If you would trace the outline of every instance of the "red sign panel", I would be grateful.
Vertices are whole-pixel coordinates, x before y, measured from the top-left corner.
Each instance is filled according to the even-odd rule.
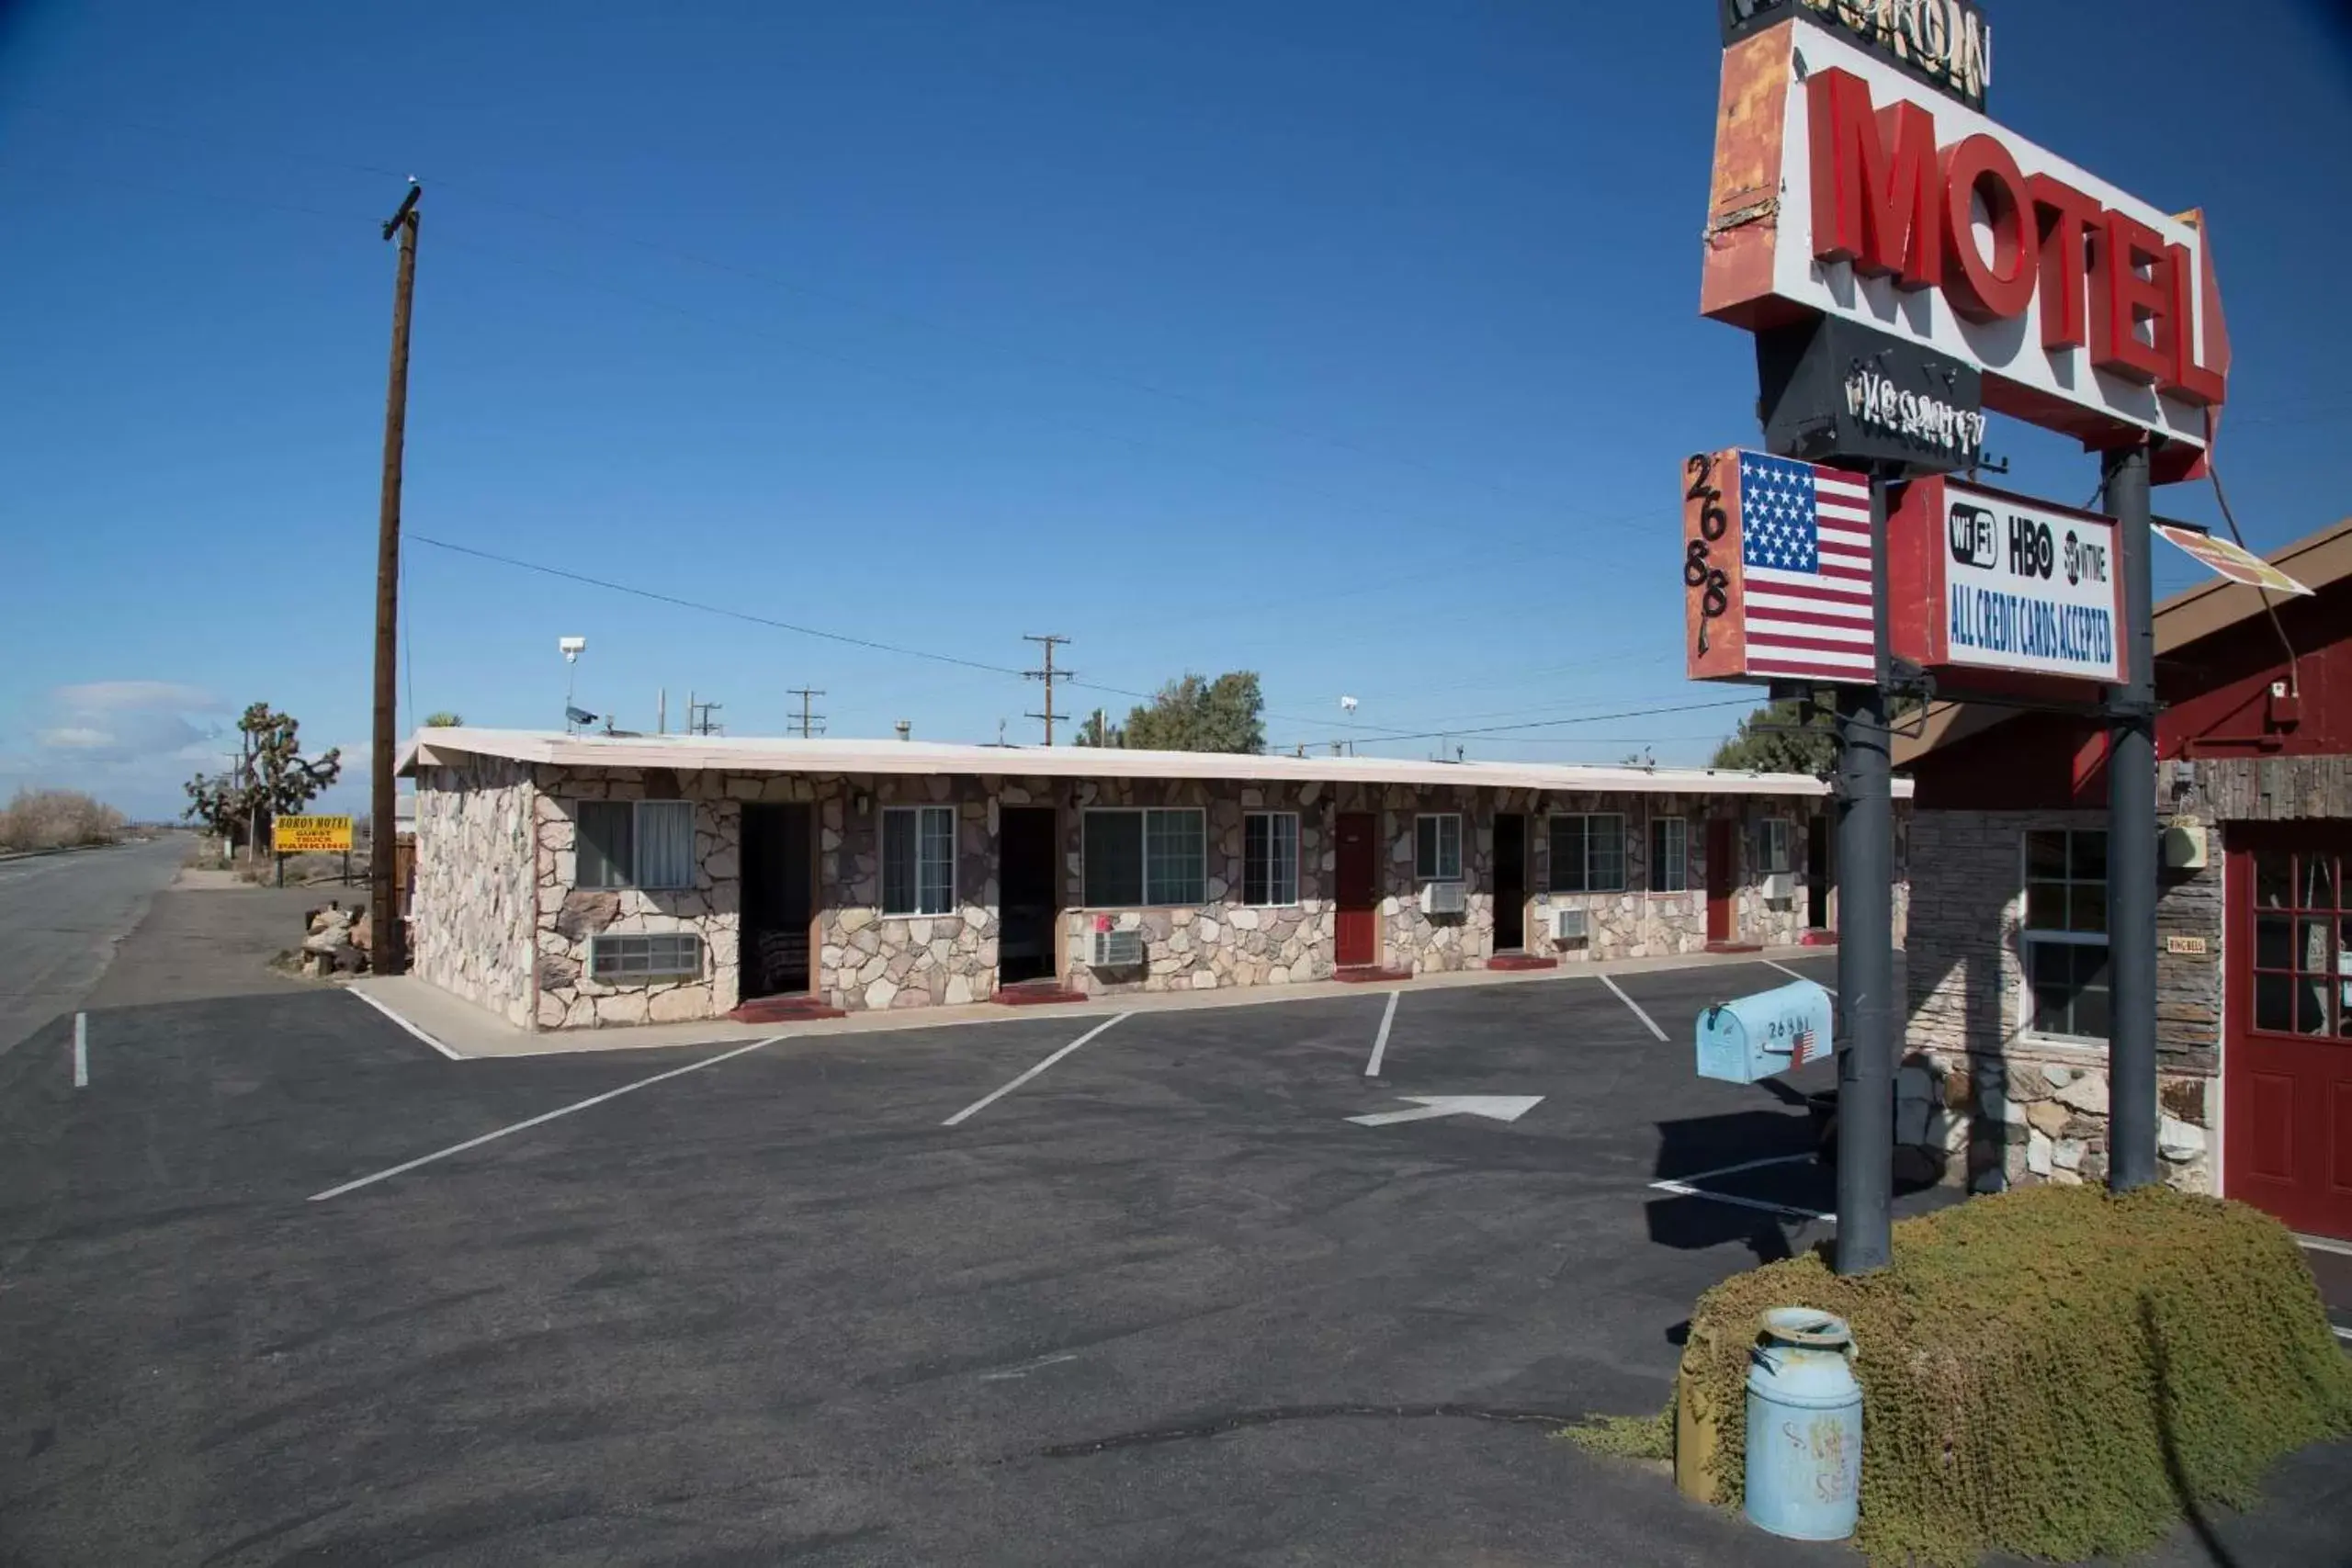
[[[1891,643],[1895,657],[1928,669],[2016,677],[2114,684],[2125,680],[2122,575],[2118,525],[2112,520],[1938,477],[1908,484],[1893,509],[1888,529]]]

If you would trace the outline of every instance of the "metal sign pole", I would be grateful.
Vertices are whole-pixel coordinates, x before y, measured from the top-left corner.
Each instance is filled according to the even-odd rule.
[[[2107,455],[2104,463],[2108,508],[2120,524],[2120,569],[2124,574],[2126,682],[2110,696],[2109,739],[2109,826],[2108,878],[2111,1011],[2109,1055],[2109,1185],[2119,1192],[2158,1181],[2156,1045],[2157,856],[2150,449],[2142,444]]]
[[[1834,1266],[1839,1275],[1869,1274],[1891,1262],[1894,1050],[1893,812],[1887,678],[1889,634],[1887,536],[1890,506],[1888,480],[1874,472],[1871,491],[1880,684],[1837,689],[1838,773],[1836,783],[1838,868],[1839,991],[1847,1042],[1839,1059],[1838,1215]]]

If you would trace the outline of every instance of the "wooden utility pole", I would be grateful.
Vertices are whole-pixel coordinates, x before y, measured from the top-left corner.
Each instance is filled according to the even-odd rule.
[[[821,731],[825,716],[811,712],[813,699],[827,694],[822,689],[789,689],[789,694],[800,698],[799,735],[803,739],[810,739]]]
[[[406,953],[397,884],[395,761],[397,742],[396,671],[401,482],[413,296],[422,188],[413,180],[403,203],[381,231],[384,241],[400,237],[380,493],[374,677],[374,705],[370,849],[370,966],[376,973],[392,975],[405,972]]]
[[[1057,670],[1054,660],[1056,647],[1070,643],[1069,637],[1055,635],[1023,637],[1023,640],[1040,644],[1044,649],[1044,666],[1042,670],[1025,672],[1027,678],[1042,681],[1045,690],[1044,712],[1031,713],[1026,716],[1042,719],[1044,723],[1045,745],[1050,749],[1054,744],[1054,728],[1057,716],[1054,702],[1054,690],[1057,680],[1068,680],[1072,672],[1066,670]]]

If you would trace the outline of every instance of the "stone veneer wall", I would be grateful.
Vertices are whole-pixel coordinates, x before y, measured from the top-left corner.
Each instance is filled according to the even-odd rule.
[[[1805,902],[1768,908],[1747,869],[1757,819],[1781,814],[1795,822],[1800,866],[1812,800],[1743,799],[1727,807],[1701,797],[1575,796],[1435,787],[978,777],[786,775],[482,764],[460,781],[422,786],[421,831],[454,852],[420,861],[420,900],[457,915],[420,921],[419,973],[529,1028],[573,1028],[721,1016],[738,1001],[741,809],[747,802],[808,803],[816,811],[818,843],[813,989],[818,999],[850,1011],[983,1001],[995,990],[1000,934],[997,848],[1001,809],[1039,804],[1060,807],[1065,896],[1061,974],[1070,988],[1095,994],[1273,985],[1329,978],[1336,962],[1333,812],[1367,809],[1381,816],[1381,962],[1421,975],[1484,968],[1494,954],[1494,816],[1516,811],[1529,819],[1527,953],[1552,953],[1550,910],[1580,902],[1592,912],[1591,958],[1643,957],[1697,952],[1705,946],[1706,812],[1722,807],[1738,812],[1743,941],[1792,943],[1803,933]],[[1083,908],[1082,810],[1087,807],[1197,806],[1208,813],[1207,899],[1199,908],[1103,911],[1115,926],[1145,932],[1145,963],[1136,970],[1096,972],[1089,962],[1097,913]],[[578,801],[685,798],[696,806],[696,883],[678,893],[575,888]],[[959,821],[955,912],[924,918],[883,917],[879,909],[881,811],[891,805],[952,805]],[[1548,895],[1548,818],[1561,811],[1616,812],[1626,819],[1627,892],[1600,895]],[[704,940],[706,972],[688,981],[613,987],[586,979],[589,942],[595,934],[693,931]],[[1300,816],[1300,900],[1283,909],[1241,907],[1243,817],[1258,809]],[[1414,863],[1415,818],[1425,812],[1463,816],[1468,915],[1433,919],[1421,913]],[[1690,888],[1679,894],[1648,894],[1648,820],[1671,813],[1689,822]]]
[[[1897,1143],[1909,1178],[1967,1182],[1978,1190],[2099,1181],[2107,1175],[2109,1086],[2106,1049],[2033,1037],[2025,1032],[2026,1002],[2019,931],[2024,912],[2023,836],[2032,829],[2104,829],[2105,811],[1922,811],[1911,829],[1912,921],[1908,944],[1909,1011],[1904,1067],[1898,1076]],[[2216,1096],[2223,917],[2221,844],[2216,840],[2204,872],[2166,874],[2157,907],[2160,940],[2175,935],[2204,937],[2209,955],[2158,957],[2160,1151],[2169,1182],[2194,1192],[2214,1190],[2211,1128]]]
[[[816,992],[824,1002],[852,1012],[986,1001],[995,989],[999,939],[996,832],[1000,807],[1052,804],[1046,782],[928,775],[888,775],[847,779],[844,787],[824,791],[820,807]],[[950,806],[956,813],[956,912],[930,917],[885,916],[881,911],[880,843],[884,808],[903,806]],[[861,796],[871,804],[862,815],[854,809]]]
[[[548,1029],[680,1021],[722,1015],[737,1005],[741,807],[745,799],[808,797],[809,780],[688,771],[539,767],[536,805],[537,963],[536,1027]],[[577,882],[576,835],[579,801],[684,799],[694,802],[696,873],[693,887],[675,891],[579,889]],[[594,935],[662,933],[692,931],[704,941],[704,972],[693,979],[616,987],[588,978],[589,942]]]
[[[535,790],[527,767],[501,759],[476,758],[462,765],[430,768],[417,781],[415,888],[412,914],[412,970],[418,977],[526,1028],[532,1026],[533,942],[537,889],[532,839]]]
[[[1336,926],[1330,891],[1335,864],[1329,788],[1318,783],[1257,787],[1190,781],[1110,779],[1077,784],[1080,811],[1064,814],[1066,987],[1092,995],[1278,985],[1329,978],[1334,967]],[[1084,908],[1082,809],[1086,807],[1203,807],[1206,812],[1206,901],[1202,907],[1092,912]],[[1296,812],[1299,821],[1299,902],[1293,907],[1258,908],[1241,905],[1244,817],[1257,811]],[[1097,919],[1108,919],[1115,930],[1140,930],[1144,935],[1144,963],[1139,969],[1097,970],[1089,963]]]
[[[1493,953],[1495,924],[1494,863],[1494,818],[1498,809],[1490,792],[1431,786],[1341,784],[1338,793],[1338,811],[1378,813],[1381,821],[1380,896],[1381,964],[1414,975],[1458,972],[1484,967]],[[1467,886],[1465,915],[1435,917],[1423,912],[1420,901],[1422,884],[1417,874],[1417,819],[1423,815],[1459,815],[1463,819],[1463,869]]]

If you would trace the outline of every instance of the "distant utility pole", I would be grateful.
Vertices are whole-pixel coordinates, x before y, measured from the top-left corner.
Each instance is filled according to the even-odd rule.
[[[710,716],[723,708],[723,705],[714,702],[695,700],[691,693],[688,707],[688,733],[705,737],[723,733],[723,728],[714,723]]]
[[[1030,713],[1027,716],[1042,719],[1045,727],[1045,745],[1050,749],[1054,744],[1054,727],[1057,716],[1053,700],[1056,680],[1068,680],[1073,673],[1067,670],[1057,670],[1054,660],[1056,647],[1069,645],[1070,638],[1056,635],[1025,636],[1023,639],[1039,644],[1044,648],[1044,669],[1026,672],[1027,678],[1041,681],[1045,685],[1044,713]]]
[[[801,699],[799,722],[799,730],[801,739],[810,739],[824,731],[824,716],[812,713],[811,705],[814,699],[827,694],[822,689],[789,689],[789,694]]]
[[[413,179],[401,206],[381,228],[385,242],[399,236],[399,245],[380,490],[373,704],[373,739],[370,845],[370,966],[378,974],[397,975],[405,971],[406,958],[397,886],[395,759],[397,742],[397,636],[401,488],[412,307],[419,225],[420,186]]]

